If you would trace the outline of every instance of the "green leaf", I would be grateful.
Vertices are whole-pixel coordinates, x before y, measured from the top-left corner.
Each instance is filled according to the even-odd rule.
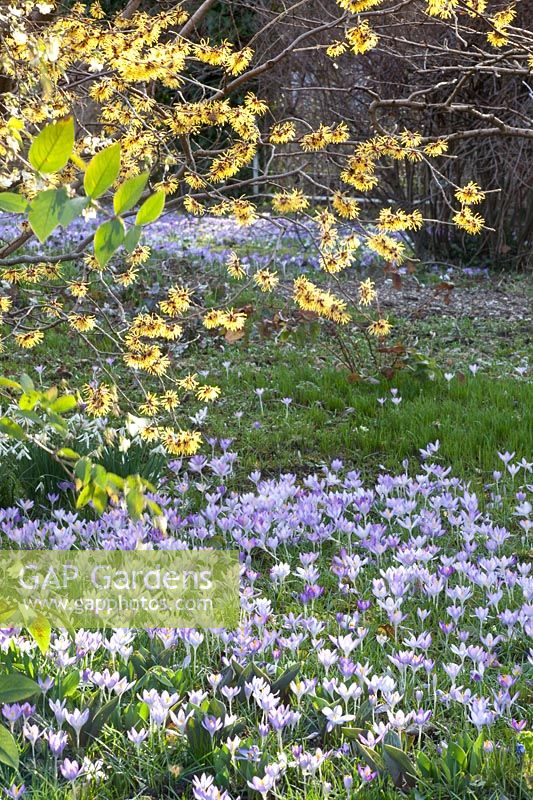
[[[226,714],[226,708],[223,702],[217,698],[213,698],[209,701],[208,708],[209,715],[213,715],[219,718],[224,718]]]
[[[34,169],[42,173],[55,173],[64,167],[68,161],[73,151],[75,137],[73,116],[68,119],[53,123],[45,127],[34,140],[29,151],[29,160]]]
[[[467,761],[467,756],[464,750],[455,742],[449,742],[448,745],[446,755],[446,762],[448,766],[453,774],[465,768]]]
[[[272,684],[271,690],[273,694],[278,692],[282,693],[287,690],[290,684],[297,676],[300,671],[300,664],[294,664],[286,669],[284,673]]]
[[[200,720],[202,716],[197,713],[190,717],[186,725],[185,731],[191,753],[195,759],[200,760],[206,756],[212,749],[211,739],[206,729],[202,726]]]
[[[125,237],[124,242],[124,246],[127,252],[131,253],[136,247],[139,241],[142,232],[141,228],[137,226],[132,226],[128,231]]]
[[[4,386],[8,388],[16,389],[16,390],[20,391],[22,388],[21,384],[17,382],[10,379],[4,377],[0,377],[0,386]]]
[[[147,508],[154,516],[158,517],[162,516],[163,512],[161,506],[154,501],[150,499],[146,499],[145,504]],[[212,538],[211,541],[212,543]]]
[[[384,744],[383,747],[384,752],[388,754],[396,763],[403,773],[413,775],[417,774],[414,766],[407,755],[400,749],[390,744]]]
[[[60,213],[59,223],[63,228],[67,228],[72,221],[74,219],[79,216],[82,212],[90,203],[90,198],[86,197],[75,197],[65,201]]]
[[[397,748],[401,749],[402,745],[402,741],[399,734],[395,730],[390,730],[385,734],[384,741],[386,743],[392,745]]]
[[[483,757],[483,749],[484,737],[482,731],[471,745],[468,754],[468,770],[472,775],[476,775],[480,769]]]
[[[139,200],[146,185],[149,175],[148,171],[127,180],[118,187],[114,197],[114,212],[118,215],[133,208]]]
[[[53,386],[43,392],[43,394],[45,401],[52,403],[57,399],[58,395],[58,391],[57,387]]]
[[[408,786],[413,787],[416,781],[416,769],[406,754],[401,749],[390,744],[383,744],[383,755],[384,765],[391,777],[396,787],[401,788]]]
[[[125,231],[123,222],[118,218],[114,218],[101,224],[96,231],[94,239],[94,252],[97,260],[101,267],[104,267],[124,241]]]
[[[68,697],[74,695],[79,685],[80,681],[80,674],[79,670],[74,670],[68,674],[63,681],[60,688],[62,697]]]
[[[25,392],[33,391],[35,389],[35,385],[33,381],[30,376],[24,373],[20,377],[20,383]]]
[[[106,492],[102,489],[95,486],[91,500],[94,508],[100,515],[104,512],[107,506],[108,502],[108,496]]]
[[[85,746],[92,739],[96,739],[99,735],[103,727],[111,715],[115,710],[119,703],[119,697],[115,697],[109,701],[98,709],[92,718],[84,728],[80,738],[80,745]]]
[[[81,481],[84,485],[88,483],[91,473],[91,463],[89,459],[84,457],[79,460],[75,466],[74,471],[75,476]]]
[[[42,396],[40,392],[33,390],[29,390],[31,391],[27,391],[21,396],[18,404],[20,409],[24,411],[32,411],[36,406],[39,402]]]
[[[42,654],[46,653],[49,649],[51,637],[51,625],[49,620],[42,615],[39,615],[31,625],[28,625],[28,631],[37,644]]]
[[[29,678],[17,672],[12,672],[8,674],[0,676],[0,704],[7,703],[15,703],[27,699],[40,691],[38,684]]]
[[[123,478],[115,474],[116,473],[107,472],[106,477],[106,486],[112,490],[122,491],[124,488],[125,482]]]
[[[383,759],[381,757],[379,753],[363,744],[359,741],[357,741],[356,746],[365,762],[370,766],[371,770],[381,773],[384,769]]]
[[[95,485],[101,489],[105,490],[107,486],[108,482],[108,478],[106,469],[100,464],[94,464],[93,467],[93,471],[92,478]]]
[[[78,460],[80,457],[80,455],[70,448],[62,448],[56,452],[59,458],[63,458],[69,460]]]
[[[26,434],[23,429],[19,424],[12,420],[6,417],[2,417],[0,420],[0,432],[12,438],[22,441],[26,439]]]
[[[61,223],[61,219],[64,212],[64,207],[68,200],[68,196],[64,188],[46,190],[38,194],[32,202],[28,216],[29,224],[41,243],[43,243],[57,226]]]
[[[432,776],[433,772],[432,763],[427,755],[421,751],[417,754],[417,764],[424,778],[428,778]]]
[[[13,736],[4,726],[0,725],[0,762],[7,765],[13,769],[17,770],[19,766],[19,756],[17,744]]]
[[[67,432],[68,430],[65,420],[60,416],[54,412],[50,409],[47,409],[47,413],[48,421],[58,432],[63,434]]]
[[[139,210],[136,217],[135,222],[136,225],[146,225],[156,220],[162,213],[165,203],[165,193],[162,191],[158,191],[153,194],[144,201]]]
[[[64,395],[55,400],[50,407],[52,411],[58,414],[62,414],[66,412],[74,409],[77,405],[76,399],[74,395]]]
[[[126,496],[126,500],[128,512],[133,519],[139,519],[142,513],[144,506],[144,496],[138,489],[131,489]]]
[[[365,729],[361,728],[343,726],[341,729],[342,734],[349,739],[354,739],[359,741],[359,736],[365,733]]]
[[[120,145],[118,142],[101,151],[94,156],[89,163],[84,178],[84,186],[86,194],[93,199],[101,196],[115,181],[119,173],[120,169],[121,153]]]
[[[25,213],[29,207],[29,203],[26,198],[18,194],[10,192],[0,192],[0,209],[7,212],[16,213]]]
[[[94,487],[89,483],[83,488],[77,498],[76,504],[76,508],[79,509],[84,507],[91,501]]]

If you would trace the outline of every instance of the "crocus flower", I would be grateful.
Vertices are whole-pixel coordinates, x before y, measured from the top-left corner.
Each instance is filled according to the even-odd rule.
[[[329,733],[335,727],[354,720],[355,719],[355,715],[343,713],[343,709],[339,704],[333,708],[326,707],[322,709],[322,712],[328,721],[326,728]]]
[[[66,780],[71,781],[75,780],[79,776],[82,771],[82,769],[78,763],[78,762],[74,760],[72,761],[67,758],[65,758],[63,762],[59,765],[61,773]]]

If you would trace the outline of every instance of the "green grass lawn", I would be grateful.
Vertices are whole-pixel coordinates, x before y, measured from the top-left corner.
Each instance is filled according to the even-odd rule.
[[[494,378],[483,373],[459,373],[448,382],[440,373],[434,380],[416,378],[407,373],[399,373],[391,380],[384,379],[377,383],[351,382],[347,371],[323,366],[309,351],[306,355],[291,347],[269,347],[264,351],[233,351],[233,358],[226,370],[220,363],[222,357],[218,352],[203,356],[203,365],[210,368],[209,379],[221,384],[222,396],[219,402],[210,406],[204,435],[235,439],[232,447],[240,454],[236,474],[238,486],[245,486],[248,473],[257,469],[270,476],[289,470],[301,476],[333,458],[342,458],[370,479],[381,469],[398,470],[406,457],[418,461],[418,449],[439,438],[441,463],[449,465],[458,476],[482,483],[498,468],[497,451],[509,450],[527,458],[533,451],[533,389],[528,381],[512,378]],[[13,472],[20,474],[21,486],[39,483],[38,476],[51,470],[61,476],[61,469],[45,458],[47,465],[21,463],[4,472],[3,482],[13,486]],[[393,404],[393,388],[402,402]],[[289,407],[282,403],[282,398],[292,398]],[[264,389],[261,401],[255,389]],[[131,464],[133,472],[139,470],[139,463]]]
[[[220,436],[234,436],[243,471],[258,468],[272,474],[286,470],[300,472],[334,457],[347,459],[368,475],[382,467],[394,470],[404,458],[417,456],[419,448],[436,439],[440,439],[442,460],[462,476],[485,478],[495,467],[497,450],[508,449],[527,456],[533,449],[533,392],[530,384],[510,378],[495,379],[479,373],[474,377],[469,373],[463,378],[422,380],[400,373],[392,380],[372,384],[364,382],[350,383],[347,372],[328,368],[315,368],[295,352],[289,359],[261,368],[240,364],[222,381],[223,399],[210,413],[210,428]],[[394,406],[390,389],[397,389],[401,402]],[[263,388],[263,414],[255,388]],[[293,398],[287,412],[280,399],[286,397]],[[386,398],[382,406],[377,399]]]

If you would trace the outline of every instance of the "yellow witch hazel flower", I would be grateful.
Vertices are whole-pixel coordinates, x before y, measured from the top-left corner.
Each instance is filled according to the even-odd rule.
[[[347,43],[343,41],[335,41],[327,47],[326,52],[327,55],[332,58],[336,58],[342,55],[346,52],[347,48]]]
[[[72,296],[78,299],[82,299],[86,297],[88,293],[89,289],[89,284],[83,281],[74,281],[69,284],[68,291]]]
[[[387,260],[393,263],[398,264],[402,263],[405,258],[405,246],[400,242],[387,235],[386,233],[381,233],[368,236],[366,240],[367,246]]]
[[[359,304],[365,306],[370,305],[377,295],[375,288],[375,284],[369,277],[366,280],[360,283],[358,288],[359,300]]]
[[[284,122],[275,124],[270,131],[269,140],[272,144],[284,144],[293,141],[296,136],[296,129],[294,123],[291,121]]]
[[[95,385],[87,384],[83,387],[82,394],[86,407],[87,413],[95,417],[108,416],[117,404],[117,392],[116,387],[103,383]]]
[[[190,373],[183,378],[178,380],[177,382],[180,387],[181,388],[187,391],[193,391],[197,388],[198,384],[197,375],[194,373]]]
[[[513,21],[516,15],[516,10],[511,6],[498,12],[490,19],[493,29],[487,35],[487,41],[493,46],[498,48],[505,46],[509,41],[507,33],[509,27]]]
[[[266,268],[259,270],[254,274],[253,279],[254,283],[264,292],[270,292],[279,284],[279,278],[278,273]]]
[[[458,8],[460,0],[428,0],[427,7],[427,11],[428,15],[441,18],[442,19],[448,19],[454,15],[457,8]]]
[[[474,213],[467,205],[458,212],[452,218],[455,224],[460,228],[471,234],[478,234],[483,228],[485,220],[481,215]]]
[[[367,330],[370,334],[379,338],[387,337],[392,329],[392,326],[387,318],[381,318],[374,321],[369,325]]]
[[[345,324],[349,322],[350,316],[347,310],[347,306],[346,302],[338,298],[328,291],[322,290],[304,276],[301,276],[294,281],[294,297],[295,301],[300,308],[305,311],[310,311],[316,314],[339,324]]]
[[[227,56],[225,63],[226,70],[233,76],[239,75],[246,70],[252,60],[254,53],[252,49],[248,47],[246,47],[241,50]]]
[[[376,47],[379,41],[379,37],[373,30],[367,20],[364,20],[357,25],[347,30],[346,35],[347,40],[355,54],[363,54]]]
[[[430,156],[438,156],[443,154],[447,152],[448,148],[448,143],[442,139],[436,140],[438,141],[428,143],[424,148],[425,153]]]
[[[223,312],[217,309],[212,309],[205,314],[203,318],[203,324],[206,329],[214,329],[218,328],[222,326],[222,318]]]
[[[309,205],[309,201],[305,196],[302,191],[298,189],[295,189],[291,191],[286,191],[280,194],[276,194],[272,201],[272,206],[277,212],[282,214],[301,211],[306,209]]]
[[[16,334],[15,339],[16,343],[21,347],[25,349],[31,349],[44,340],[44,333],[40,330],[36,330],[23,333]]]
[[[381,4],[384,0],[336,0],[337,4],[342,9],[355,14],[361,12],[366,11]]]
[[[128,264],[135,266],[140,265],[144,263],[149,259],[151,251],[150,247],[147,245],[139,245],[128,255],[126,260]]]
[[[160,405],[159,399],[155,393],[148,392],[145,398],[144,403],[139,406],[139,411],[141,415],[148,417],[152,417],[156,415],[159,409]]]
[[[235,332],[243,329],[246,323],[247,316],[244,312],[232,309],[227,309],[229,310],[222,311],[220,317],[221,325],[226,329],[224,330]]]
[[[185,182],[193,189],[198,190],[203,188],[207,185],[205,180],[199,175],[194,173],[187,173],[184,177]]]
[[[475,182],[470,181],[469,183],[455,192],[455,197],[464,205],[480,204],[485,198],[485,194]]]
[[[321,125],[316,131],[306,134],[301,138],[300,143],[301,148],[306,152],[315,152],[324,148],[329,144],[334,141],[334,131],[331,126]]]
[[[229,255],[226,262],[226,268],[229,275],[236,280],[240,280],[246,276],[246,271],[244,267],[243,267],[237,254],[232,251]]]
[[[351,220],[356,218],[359,216],[360,208],[359,203],[354,199],[339,191],[333,193],[332,202],[332,206],[340,217]]]
[[[162,408],[167,411],[171,411],[175,409],[180,404],[180,400],[179,396],[177,392],[173,390],[168,390],[159,397],[159,400]]]
[[[198,400],[205,402],[211,402],[217,399],[220,395],[221,391],[219,387],[207,385],[203,385],[198,388],[196,392],[196,396]]]
[[[378,217],[378,230],[388,231],[419,230],[423,224],[423,218],[421,212],[416,210],[408,214],[402,210],[394,211],[390,208],[382,208]]]
[[[171,455],[188,456],[194,455],[199,450],[202,440],[201,433],[197,431],[177,430],[177,431],[170,427],[164,427],[160,433],[160,439],[163,446]]]
[[[96,318],[94,315],[80,314],[71,314],[68,318],[69,325],[74,329],[80,332],[88,332],[93,330],[96,325]]]
[[[162,312],[170,316],[177,316],[188,310],[191,304],[192,289],[177,286],[169,288],[167,299],[160,301],[159,306]]]
[[[232,214],[239,225],[246,227],[252,224],[257,220],[256,206],[251,202],[241,198],[241,199],[229,201],[227,208],[230,214]]]
[[[466,4],[467,8],[467,12],[469,16],[474,17],[478,15],[484,14],[487,8],[487,0],[467,0]]]
[[[205,214],[206,209],[201,203],[191,196],[187,196],[184,200],[183,203],[186,210],[196,216],[201,216]]]

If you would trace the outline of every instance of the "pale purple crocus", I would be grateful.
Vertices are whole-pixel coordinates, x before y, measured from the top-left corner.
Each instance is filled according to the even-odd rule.
[[[87,707],[83,712],[76,708],[72,713],[67,711],[65,715],[66,720],[74,729],[76,736],[77,745],[79,748],[79,741],[81,730],[88,720],[89,719],[90,711]]]
[[[267,773],[263,778],[256,776],[253,777],[252,780],[247,782],[248,786],[255,791],[261,794],[262,797],[266,797],[266,796],[273,788],[275,783],[274,778]]]
[[[67,744],[68,740],[67,734],[63,731],[56,731],[50,730],[45,733],[44,737],[47,741],[52,755],[56,758],[61,755]]]
[[[11,800],[17,800],[25,795],[27,790],[25,784],[16,785],[12,784],[9,788],[4,790],[7,797]]]
[[[77,761],[65,758],[63,762],[59,765],[61,773],[66,780],[70,781],[74,781],[82,772],[82,768]]]
[[[255,388],[255,393],[258,397],[260,406],[260,410],[262,415],[264,414],[263,400],[262,399],[265,389],[263,388]]]
[[[206,715],[202,720],[201,724],[204,729],[208,732],[211,737],[214,737],[215,733],[221,730],[225,726],[222,720],[212,715]]]
[[[285,409],[285,418],[288,419],[289,411],[289,407],[292,402],[292,398],[288,397],[286,397],[281,399],[281,403],[284,405]]]
[[[371,768],[367,765],[363,766],[359,763],[357,766],[358,773],[363,783],[369,783],[377,777],[377,772],[371,770]]]
[[[326,718],[328,720],[326,728],[328,732],[332,731],[335,727],[355,719],[355,715],[343,713],[343,709],[339,704],[333,708],[326,707],[322,709],[322,713]]]
[[[127,736],[128,740],[134,744],[138,749],[144,740],[145,741],[148,736],[148,730],[142,727],[138,732],[135,728],[131,728],[131,729],[127,731]]]

